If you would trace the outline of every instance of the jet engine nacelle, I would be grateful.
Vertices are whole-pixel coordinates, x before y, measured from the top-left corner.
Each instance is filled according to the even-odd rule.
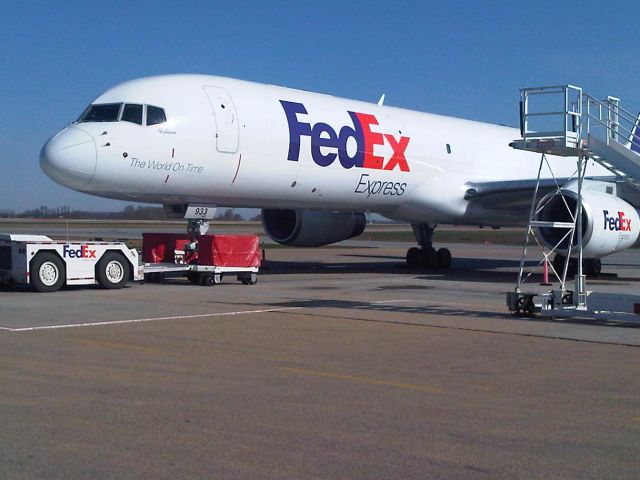
[[[305,210],[287,210],[265,209],[262,212],[262,222],[265,230],[272,239],[278,243],[291,246],[310,247],[322,246],[355,237],[362,233],[366,225],[366,219],[364,213],[358,212],[340,212]]]
[[[640,224],[638,213],[633,206],[611,193],[615,186],[604,182],[585,181],[582,193],[582,218],[583,258],[599,258],[630,247],[635,243],[638,237]],[[576,183],[572,182],[558,192],[554,192],[543,197],[536,208],[536,221],[572,222],[572,218],[568,211],[575,212],[578,197]],[[563,228],[537,227],[539,237],[547,247],[552,248],[559,244],[556,251],[566,257],[569,238],[562,238],[569,231]],[[578,245],[577,231],[572,245]],[[577,255],[577,249],[572,249],[572,256]]]

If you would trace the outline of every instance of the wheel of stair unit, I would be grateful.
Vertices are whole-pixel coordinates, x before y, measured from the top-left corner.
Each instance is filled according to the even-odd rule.
[[[533,316],[535,310],[535,306],[532,297],[528,296],[523,296],[518,299],[516,306],[516,314],[522,315]]]

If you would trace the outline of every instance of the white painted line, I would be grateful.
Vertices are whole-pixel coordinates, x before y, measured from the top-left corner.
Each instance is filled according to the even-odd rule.
[[[92,322],[76,324],[69,324],[42,326],[35,327],[17,328],[0,327],[0,329],[12,332],[18,332],[70,328],[96,326],[116,325],[120,324],[139,323],[167,320],[176,320],[197,318],[221,316],[227,316],[247,314],[264,313],[301,309],[303,307],[284,307],[280,308],[267,309],[212,313],[193,315],[174,316],[136,319],[114,321],[96,322]]]

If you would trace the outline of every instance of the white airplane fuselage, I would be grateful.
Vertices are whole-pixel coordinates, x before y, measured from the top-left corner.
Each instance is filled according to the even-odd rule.
[[[489,182],[536,178],[540,155],[511,149],[509,143],[520,136],[517,129],[338,98],[320,94],[214,76],[196,75],[170,75],[134,80],[118,85],[96,98],[92,105],[111,105],[114,112],[119,105],[120,112],[117,117],[101,117],[102,112],[91,112],[50,139],[41,150],[41,168],[55,181],[82,192],[110,198],[165,204],[197,203],[221,206],[374,212],[413,223],[447,223],[489,225],[514,224],[513,218],[501,217],[500,209],[469,209],[465,195],[469,182]],[[550,158],[557,175],[568,176],[575,170],[575,162],[565,158]],[[149,107],[160,107],[167,120],[147,126],[157,111]],[[123,108],[137,121],[124,121]]]

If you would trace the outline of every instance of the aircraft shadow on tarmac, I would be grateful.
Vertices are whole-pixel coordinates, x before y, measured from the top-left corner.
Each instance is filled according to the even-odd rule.
[[[382,256],[383,257],[357,256],[363,258],[363,262],[311,262],[267,261],[261,269],[259,275],[286,274],[318,274],[323,275],[339,273],[343,275],[356,274],[415,275],[419,278],[434,280],[459,280],[473,282],[494,282],[515,283],[519,261],[496,259],[454,258],[451,268],[446,270],[409,267],[401,258]],[[365,258],[374,258],[394,259],[398,262],[382,261],[366,261]],[[527,267],[535,266],[537,262],[525,262]]]
[[[326,299],[293,299],[269,304],[270,308],[293,308],[306,309],[309,313],[302,311],[296,311],[296,315],[311,315],[315,318],[321,317],[352,321],[401,325],[406,325],[465,330],[494,331],[485,327],[446,325],[433,325],[429,323],[428,319],[418,320],[412,317],[406,319],[395,317],[382,318],[360,317],[355,314],[333,313],[329,311],[324,314],[317,309],[329,309],[353,312],[359,311],[366,312],[384,312],[390,314],[409,314],[487,319],[492,319],[542,323],[558,323],[601,326],[612,326],[630,328],[640,328],[640,323],[632,321],[591,318],[581,318],[537,316],[516,316],[504,310],[497,311],[477,310],[470,308],[441,305],[436,301],[430,304],[422,304],[418,305],[373,303],[350,300]],[[214,302],[218,304],[224,303],[237,308],[241,306],[231,302]],[[494,333],[517,334],[495,330]],[[256,308],[265,306],[262,304],[255,304]],[[247,303],[241,303],[243,308],[247,308]]]
[[[455,280],[484,283],[489,282],[515,284],[520,262],[519,260],[501,259],[486,259],[459,257],[454,259],[451,268],[446,270],[421,268],[407,266],[403,259],[394,256],[372,255],[341,255],[345,257],[356,257],[364,259],[382,259],[397,260],[397,262],[382,261],[344,262],[334,262],[274,261],[268,260],[260,270],[260,275],[292,273],[301,274],[330,274],[334,273],[349,274],[416,274],[420,279],[439,280]],[[631,282],[639,280],[636,278],[619,277],[616,273],[605,271],[614,270],[616,266],[607,264],[602,273],[596,277],[589,277],[590,281],[619,282]],[[524,264],[526,273],[535,270],[532,276],[526,282],[541,283],[543,279],[542,266],[538,265],[539,261],[527,260]],[[566,279],[573,282],[573,275],[569,274]],[[553,276],[550,270],[549,275],[553,282]]]
[[[484,311],[468,308],[439,305],[436,300],[431,304],[412,305],[392,303],[388,304],[380,303],[374,303],[352,300],[324,298],[325,299],[293,299],[269,304],[269,308],[296,308],[312,310],[323,309],[334,309],[354,311],[370,311],[393,313],[423,314],[485,318],[507,318],[512,316],[504,311]],[[404,322],[399,319],[377,319],[353,317],[346,317],[342,314],[338,316],[344,319],[399,324],[419,324],[416,322]],[[313,317],[324,315],[314,310]],[[327,313],[326,317],[336,317],[335,314]]]

